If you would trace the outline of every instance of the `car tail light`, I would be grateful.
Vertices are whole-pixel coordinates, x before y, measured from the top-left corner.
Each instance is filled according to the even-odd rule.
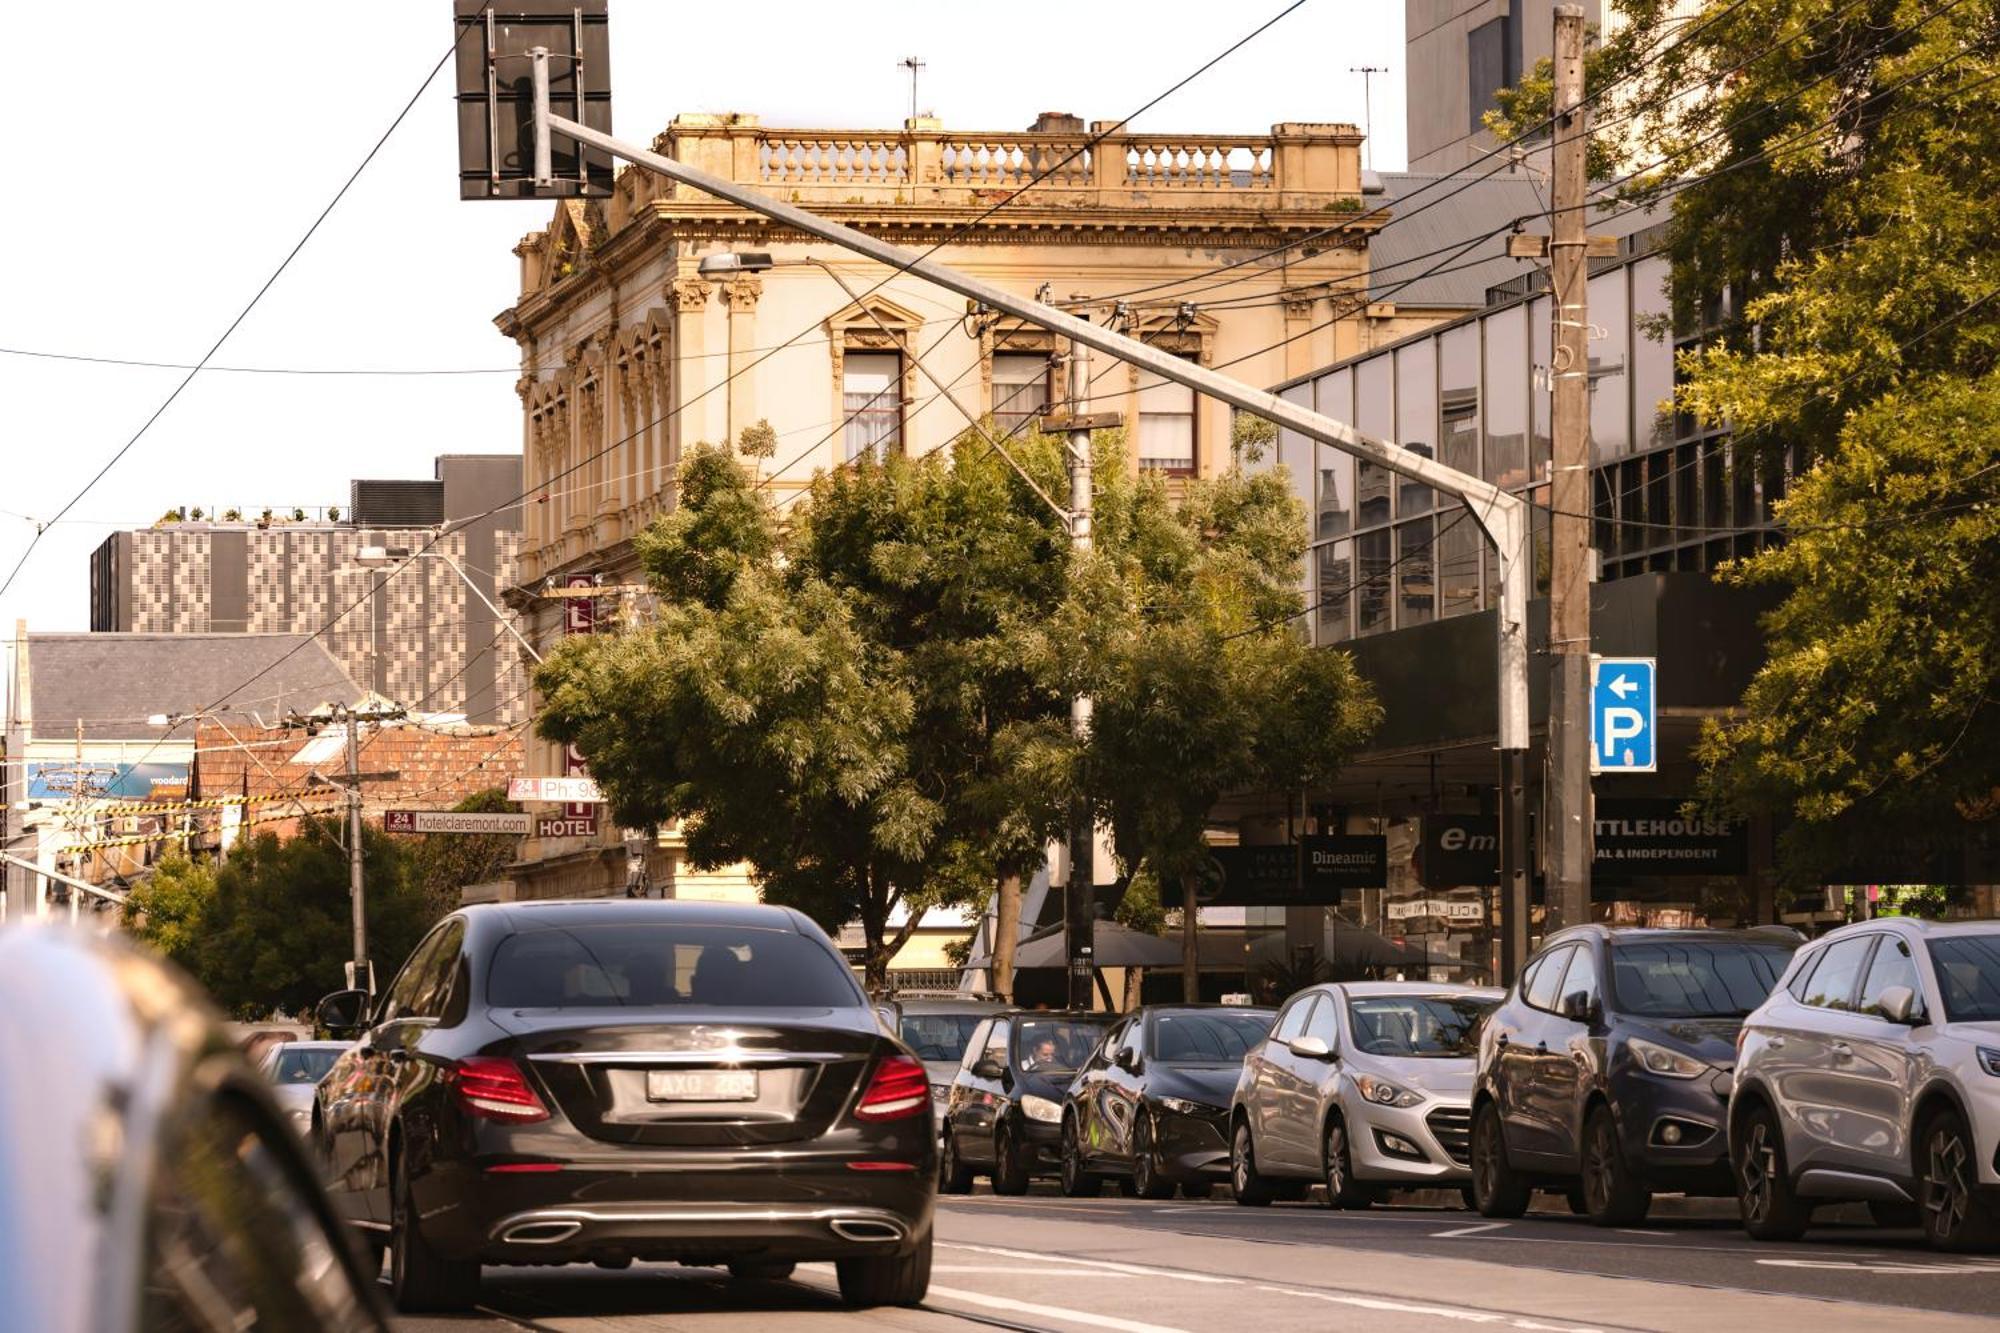
[[[520,1123],[547,1120],[549,1112],[514,1060],[497,1057],[472,1057],[456,1062],[449,1074],[459,1105],[470,1114],[483,1118]]]
[[[929,1080],[925,1067],[915,1059],[900,1055],[889,1055],[879,1060],[854,1112],[856,1118],[865,1121],[891,1121],[924,1113],[930,1102]]]

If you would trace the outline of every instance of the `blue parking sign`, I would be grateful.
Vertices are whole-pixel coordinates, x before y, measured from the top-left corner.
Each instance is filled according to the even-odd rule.
[[[1592,773],[1657,771],[1656,720],[1656,658],[1592,658],[1591,704]]]

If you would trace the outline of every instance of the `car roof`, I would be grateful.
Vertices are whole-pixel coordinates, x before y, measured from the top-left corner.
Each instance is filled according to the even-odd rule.
[[[2000,919],[1979,919],[1938,921],[1915,916],[1883,916],[1843,925],[1819,937],[1813,943],[1875,929],[1899,930],[1927,937],[1943,938],[2000,934]]]
[[[657,923],[687,925],[729,925],[796,932],[807,919],[791,908],[760,904],[694,900],[598,898],[590,899],[561,899],[473,905],[460,910],[468,921],[497,918],[510,930],[562,929],[580,926],[629,925]]]
[[[1067,1021],[1071,1022],[1088,1021],[1108,1024],[1119,1020],[1126,1015],[1090,1010],[1033,1010],[1017,1008],[1001,1012],[1009,1018],[1043,1021]]]
[[[890,997],[902,1014],[975,1014],[981,1017],[1006,1011],[1009,1007],[1002,1001],[968,996],[960,999],[943,997],[903,998]]]
[[[1315,989],[1344,991],[1350,997],[1422,995],[1469,995],[1482,998],[1500,998],[1506,993],[1502,988],[1480,987],[1459,983],[1408,981],[1357,981],[1341,983],[1330,983]]]
[[[1131,1012],[1131,1016],[1149,1016],[1167,1013],[1202,1012],[1233,1012],[1255,1014],[1268,1016],[1275,1015],[1276,1006],[1262,1005],[1249,1006],[1243,1005],[1230,1005],[1208,1002],[1186,1002],[1182,1003],[1158,1003],[1143,1006]]]
[[[1691,927],[1675,928],[1625,926],[1613,927],[1596,922],[1568,927],[1548,937],[1543,947],[1584,938],[1594,938],[1613,943],[1669,943],[1730,942],[1797,946],[1805,942],[1802,935],[1788,927],[1763,926],[1743,928]]]

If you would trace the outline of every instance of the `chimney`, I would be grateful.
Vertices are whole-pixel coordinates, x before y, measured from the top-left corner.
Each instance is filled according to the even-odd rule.
[[[1035,121],[1029,128],[1029,132],[1043,134],[1082,134],[1085,130],[1085,122],[1079,117],[1065,112],[1043,112],[1038,115]]]

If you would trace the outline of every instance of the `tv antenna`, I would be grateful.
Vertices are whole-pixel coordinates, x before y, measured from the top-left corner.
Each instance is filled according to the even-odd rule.
[[[903,58],[898,64],[909,71],[910,85],[910,118],[913,122],[918,117],[918,80],[920,71],[927,67],[927,63],[918,56],[913,55]]]

